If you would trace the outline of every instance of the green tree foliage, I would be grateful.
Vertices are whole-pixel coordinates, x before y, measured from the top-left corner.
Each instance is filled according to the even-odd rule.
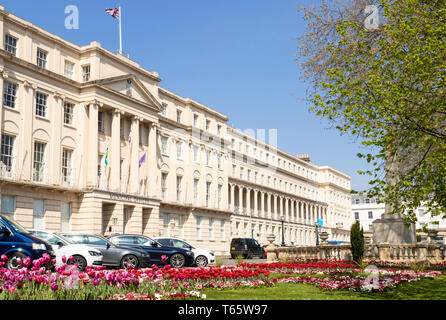
[[[353,260],[354,262],[359,263],[362,261],[364,252],[364,242],[363,229],[360,224],[359,220],[355,220],[357,221],[352,225],[350,232],[351,245],[351,249]]]
[[[416,221],[415,209],[425,203],[432,215],[443,215],[446,211],[446,30],[446,0],[383,0],[377,1],[353,0],[340,2],[324,2],[317,8],[302,8],[307,25],[307,31],[299,40],[300,49],[298,56],[305,76],[311,83],[308,93],[312,111],[317,115],[326,119],[343,134],[348,134],[359,140],[369,151],[357,155],[369,163],[373,169],[358,173],[370,176],[370,189],[363,191],[370,197],[377,197],[389,206],[388,214],[407,212],[407,220]],[[376,29],[367,28],[365,22],[369,17],[365,12],[366,5],[375,4],[379,11],[379,23]]]

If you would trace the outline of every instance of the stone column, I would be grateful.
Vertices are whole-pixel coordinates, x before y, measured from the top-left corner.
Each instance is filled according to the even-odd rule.
[[[147,157],[148,183],[148,192],[149,192],[148,196],[152,198],[161,198],[161,191],[159,186],[161,186],[160,178],[161,176],[160,171],[158,168],[158,157],[159,151],[158,142],[157,123],[151,123],[150,125],[148,139],[148,152]]]
[[[115,192],[121,192],[121,181],[120,177],[121,163],[121,134],[120,136],[121,128],[121,111],[118,109],[114,109],[112,116],[111,141],[111,146],[109,150],[109,158],[110,166],[109,164],[110,172],[110,189]]]
[[[267,193],[267,203],[266,214],[267,218],[272,219],[271,206],[271,194],[269,193]]]
[[[278,207],[277,203],[278,197],[274,195],[273,196],[273,203],[274,213],[273,218],[276,219],[277,219],[278,215],[277,209]]]
[[[139,189],[139,167],[138,163],[139,159],[139,125],[140,121],[138,117],[132,117],[131,128],[132,136],[131,141],[130,162],[129,167],[130,165],[130,177],[127,188],[128,192],[133,194],[137,194]]]
[[[49,183],[53,185],[61,185],[61,161],[60,161],[62,152],[61,143],[60,144],[62,134],[61,130],[63,125],[64,98],[57,93],[55,91],[51,96],[51,102],[49,105],[51,109],[49,115],[51,119],[51,141],[49,141],[49,150],[50,158],[46,160],[48,164],[51,168],[51,170],[47,170],[48,174],[50,172]]]
[[[3,101],[4,83],[4,79],[8,76],[7,72],[3,71],[2,67],[0,71],[1,72],[0,81],[0,89],[2,90],[0,96],[0,135],[3,131]],[[0,34],[3,34],[3,17],[4,16],[0,15]],[[1,46],[0,48],[4,48],[3,43],[3,37],[0,37],[1,38],[0,42]],[[1,66],[2,65],[4,65],[3,59],[0,59]],[[1,149],[1,136],[0,138],[0,151]],[[1,198],[0,200],[0,205],[1,203]]]
[[[248,216],[251,216],[251,191],[252,189],[250,188],[245,189],[247,190],[246,195],[246,208],[247,212],[246,212]]]
[[[290,222],[291,220],[289,214],[289,200],[288,198],[284,198],[284,211],[283,215],[285,216],[285,221]]]
[[[241,186],[239,186],[239,214],[243,214],[243,187]]]
[[[233,184],[231,184],[229,185],[230,189],[231,197],[230,210],[233,214],[234,213],[235,207],[235,185]]]
[[[264,217],[266,217],[265,202],[265,193],[260,191],[261,198],[260,205],[259,216],[266,218]]]
[[[88,122],[89,126],[88,145],[88,164],[87,187],[88,189],[96,188],[98,180],[98,157],[99,151],[98,128],[98,111],[99,105],[95,102],[91,102],[89,105],[89,118]]]
[[[254,190],[254,209],[253,207],[254,212],[254,216],[258,217],[259,216],[258,207],[258,192],[259,192],[258,190]]]

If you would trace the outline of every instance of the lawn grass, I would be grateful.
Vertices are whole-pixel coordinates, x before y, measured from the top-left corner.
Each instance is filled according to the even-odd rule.
[[[314,285],[308,284],[279,283],[272,287],[257,288],[223,289],[225,290],[211,289],[202,292],[207,295],[207,300],[446,300],[446,275],[444,274],[432,279],[426,278],[421,280],[402,284],[383,293],[376,292],[372,293],[341,290],[333,291],[323,290]]]

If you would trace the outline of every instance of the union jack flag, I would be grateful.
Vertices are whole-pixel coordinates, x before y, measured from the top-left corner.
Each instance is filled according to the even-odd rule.
[[[106,8],[108,9],[105,9],[105,12],[109,14],[113,17],[117,19],[119,19],[119,8],[110,9]]]

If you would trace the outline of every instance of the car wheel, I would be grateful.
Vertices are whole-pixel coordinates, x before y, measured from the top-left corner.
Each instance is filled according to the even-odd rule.
[[[23,263],[22,261],[28,256],[24,254],[19,252],[16,252],[9,256],[8,259],[6,266],[8,269],[15,270],[19,269],[23,267]]]
[[[84,271],[87,265],[87,262],[85,258],[79,255],[74,255],[73,257],[73,261],[68,263],[70,265],[72,265],[77,264],[79,268],[80,271]]]
[[[201,255],[196,258],[195,262],[198,268],[199,267],[206,267],[208,263],[208,259],[205,256]]]
[[[137,257],[133,255],[127,255],[123,257],[120,264],[121,266],[121,268],[125,269],[129,267],[138,268],[139,264],[139,261]]]
[[[170,257],[170,265],[175,268],[182,268],[185,264],[186,260],[184,256],[182,254],[176,253]]]

